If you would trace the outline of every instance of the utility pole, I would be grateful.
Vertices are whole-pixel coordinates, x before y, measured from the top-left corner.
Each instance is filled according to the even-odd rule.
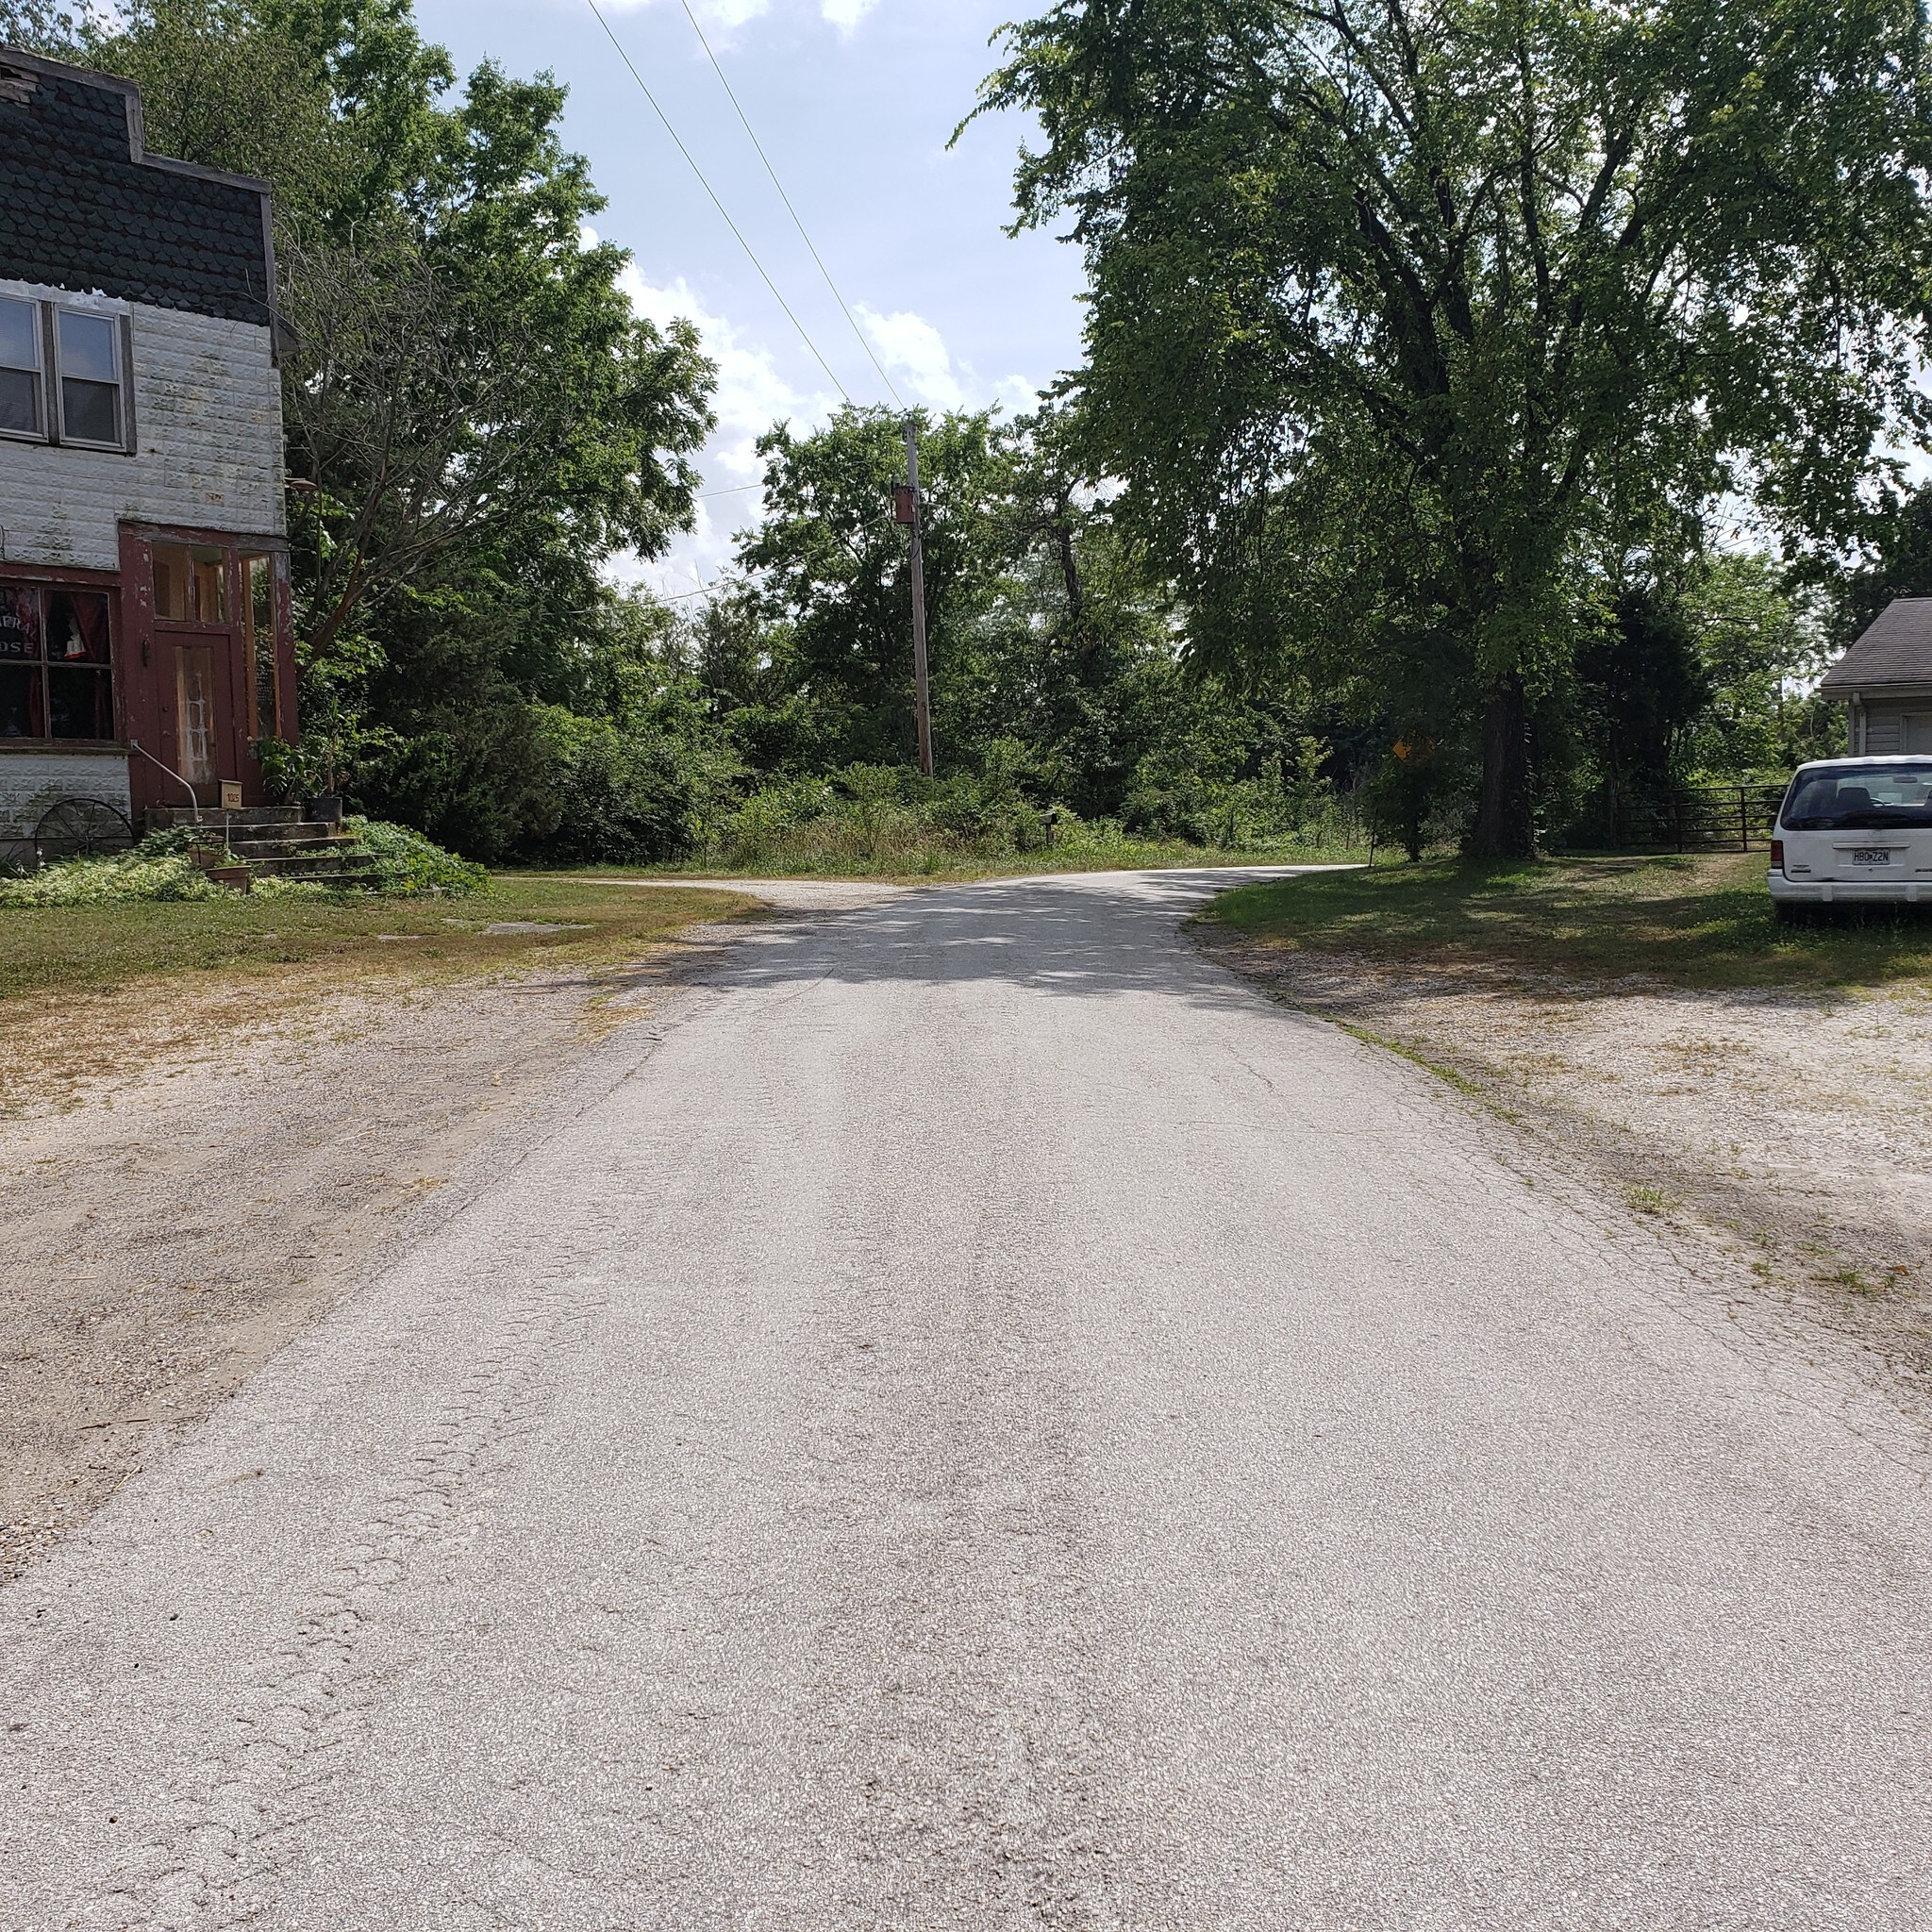
[[[918,472],[918,418],[909,417],[907,424],[908,485],[895,492],[895,520],[909,525],[915,711],[920,770],[929,779],[934,773],[930,713],[920,496]]]

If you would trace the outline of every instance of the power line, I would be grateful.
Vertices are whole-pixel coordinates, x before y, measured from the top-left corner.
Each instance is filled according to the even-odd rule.
[[[865,335],[804,225],[690,5],[690,0],[680,0],[681,6],[736,113],[786,208],[858,343],[897,404],[904,409],[905,402]]]
[[[751,483],[741,486],[732,486],[709,491],[696,493],[694,500],[706,500],[724,495],[762,489],[765,486],[761,483]]]
[[[616,36],[595,0],[586,2],[652,108],[777,303],[849,407],[857,407],[841,381],[779,291],[775,283],[750,245]]]

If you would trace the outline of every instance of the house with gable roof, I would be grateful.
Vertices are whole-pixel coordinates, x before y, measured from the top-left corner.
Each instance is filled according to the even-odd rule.
[[[1824,694],[1847,706],[1849,753],[1855,757],[1932,752],[1932,597],[1895,598],[1826,674],[1819,687]]]

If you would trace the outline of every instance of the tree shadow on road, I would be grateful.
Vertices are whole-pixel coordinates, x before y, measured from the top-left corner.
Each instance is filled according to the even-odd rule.
[[[880,906],[833,913],[780,917],[737,929],[703,976],[711,985],[769,990],[817,983],[965,987],[993,983],[1058,998],[1108,999],[1151,994],[1220,1008],[1250,1008],[1259,996],[1250,985],[1200,956],[1180,938],[1179,925],[1224,890],[1301,869],[1273,868],[1047,875],[916,890]]]

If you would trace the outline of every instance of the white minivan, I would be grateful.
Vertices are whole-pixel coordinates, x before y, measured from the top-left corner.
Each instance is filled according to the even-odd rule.
[[[1773,838],[1768,887],[1781,917],[1806,906],[1887,903],[1932,906],[1932,755],[1834,758],[1807,763],[1797,770],[1780,808]]]

